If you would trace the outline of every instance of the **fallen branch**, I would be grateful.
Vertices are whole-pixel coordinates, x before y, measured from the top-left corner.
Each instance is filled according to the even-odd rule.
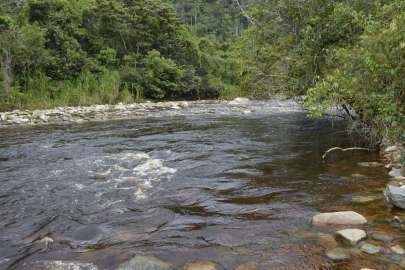
[[[324,157],[330,152],[335,150],[339,150],[345,152],[351,150],[361,150],[370,151],[368,152],[373,151],[377,151],[374,149],[371,150],[367,148],[358,147],[348,148],[344,149],[339,147],[335,147],[333,148],[332,148],[326,151],[322,158],[326,158]]]

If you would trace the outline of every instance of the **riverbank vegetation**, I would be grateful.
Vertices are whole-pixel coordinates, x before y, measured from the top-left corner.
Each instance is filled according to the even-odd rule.
[[[0,7],[0,110],[103,103],[130,102],[139,99],[188,99],[248,96],[255,98],[267,98],[280,94],[286,96],[305,96],[304,105],[308,107],[314,117],[321,115],[325,109],[335,108],[344,112],[351,121],[351,128],[367,138],[365,147],[375,146],[384,138],[391,143],[404,143],[405,60],[405,2],[400,0],[370,0],[340,1],[314,0],[297,1],[291,0],[246,1],[212,0],[85,0],[4,0]]]
[[[29,0],[25,1],[7,0],[0,5],[0,62],[1,66],[0,87],[0,110],[35,108],[74,105],[88,105],[96,103],[131,102],[140,98],[157,99],[184,99],[215,98],[231,94],[237,90],[237,74],[232,70],[236,59],[230,55],[230,43],[193,35],[193,31],[176,16],[173,6],[157,0],[107,0],[103,1],[83,0]]]

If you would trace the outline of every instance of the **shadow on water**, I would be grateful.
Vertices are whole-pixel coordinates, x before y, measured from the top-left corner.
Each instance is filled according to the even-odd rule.
[[[404,241],[399,229],[383,221],[396,215],[405,216],[380,199],[367,204],[354,204],[352,198],[361,195],[383,195],[381,190],[387,178],[385,169],[356,168],[357,162],[382,160],[378,154],[356,153],[334,153],[322,159],[323,152],[334,146],[347,147],[357,138],[343,133],[344,124],[335,122],[333,129],[330,120],[308,120],[304,112],[267,114],[261,113],[244,116],[220,115],[116,121],[75,125],[49,126],[0,130],[0,179],[2,187],[0,193],[0,269],[20,269],[24,264],[41,260],[67,260],[91,262],[101,269],[112,269],[136,255],[152,255],[175,264],[180,268],[197,259],[212,259],[229,270],[250,261],[258,262],[258,269],[355,269],[363,267],[393,267],[396,263],[362,254],[348,262],[334,263],[324,255],[326,249],[319,237],[321,233],[333,235],[334,230],[315,228],[309,224],[310,217],[319,212],[353,210],[365,215],[370,222],[364,229],[390,231],[400,243]],[[54,241],[46,245],[46,236]]]

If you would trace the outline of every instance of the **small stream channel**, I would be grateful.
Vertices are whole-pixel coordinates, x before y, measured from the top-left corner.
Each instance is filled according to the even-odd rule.
[[[382,191],[388,178],[385,168],[359,168],[355,164],[366,161],[381,161],[382,157],[376,153],[331,153],[323,160],[323,152],[334,146],[349,147],[356,138],[346,135],[343,123],[323,119],[308,119],[304,110],[271,110],[271,106],[257,103],[250,106],[256,112],[246,115],[225,110],[226,104],[195,105],[207,110],[214,109],[220,113],[110,121],[0,129],[0,269],[22,269],[29,263],[44,260],[91,262],[100,269],[112,270],[135,255],[151,255],[174,264],[181,269],[195,260],[204,259],[212,260],[230,270],[253,260],[259,269],[359,269],[363,267],[378,269],[397,269],[397,262],[374,255],[360,254],[351,260],[338,263],[330,261],[324,254],[326,248],[319,235],[333,234],[335,230],[315,227],[308,222],[315,213],[352,210],[365,216],[370,223],[362,228],[367,232],[376,231],[388,232],[395,237],[396,243],[404,244],[405,240],[399,224],[386,222],[396,216],[405,218],[403,213],[383,200]],[[358,205],[352,201],[354,196],[379,195],[380,200]],[[53,240],[46,245],[45,236]]]

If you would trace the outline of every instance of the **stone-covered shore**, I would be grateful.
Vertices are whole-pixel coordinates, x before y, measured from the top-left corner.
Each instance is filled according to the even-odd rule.
[[[23,111],[17,110],[9,112],[0,112],[0,128],[19,126],[41,125],[71,123],[83,123],[93,121],[105,121],[112,120],[133,119],[151,117],[169,117],[196,114],[208,114],[220,113],[227,114],[231,113],[248,114],[252,113],[256,111],[261,111],[265,113],[279,111],[302,111],[301,107],[296,101],[280,99],[258,101],[254,102],[246,98],[237,98],[232,101],[208,100],[165,102],[160,102],[154,103],[149,101],[142,103],[124,104],[120,103],[116,105],[99,105],[72,107],[58,107],[53,109],[41,110]]]
[[[99,105],[72,107],[58,107],[53,109],[41,110],[35,110],[31,111],[27,110],[22,111],[18,110],[10,112],[0,112],[0,127],[7,127],[19,125],[40,125],[64,123],[81,123],[91,121],[116,120],[121,119],[129,119],[163,115],[168,116],[172,116],[180,114],[184,108],[193,104],[210,103],[219,101],[183,101],[179,102],[160,102],[156,103],[148,102],[142,103],[124,104],[120,103],[116,105]]]

